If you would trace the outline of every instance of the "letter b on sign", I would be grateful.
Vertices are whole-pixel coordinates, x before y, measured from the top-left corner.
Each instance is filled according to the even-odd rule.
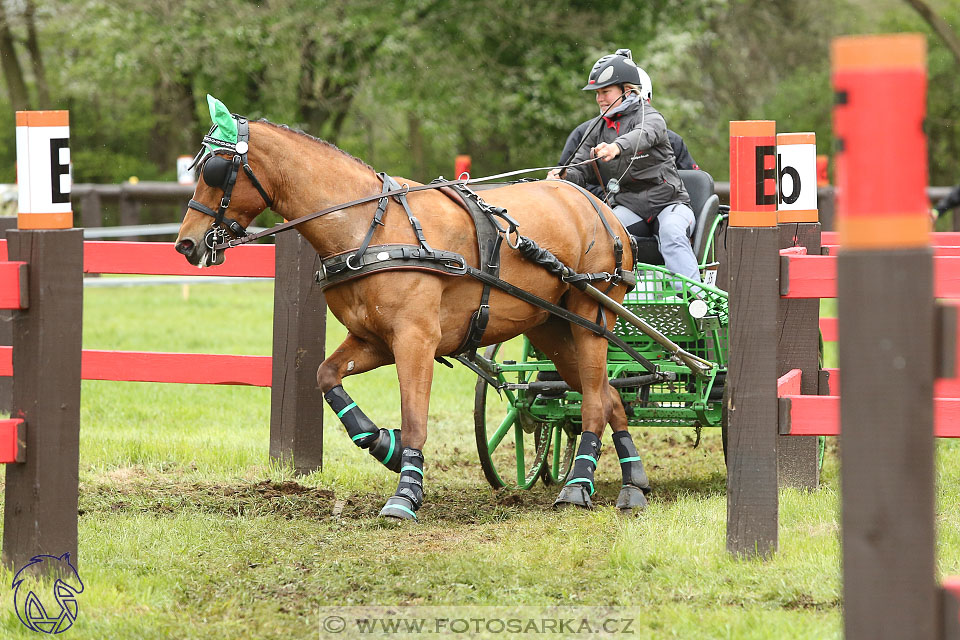
[[[817,167],[815,133],[782,133],[777,135],[777,177],[779,188],[778,222],[818,222],[817,199]]]
[[[20,111],[16,113],[17,175],[19,203],[18,229],[56,229],[69,228],[74,225],[70,199],[72,181],[69,142],[69,115],[67,111]]]

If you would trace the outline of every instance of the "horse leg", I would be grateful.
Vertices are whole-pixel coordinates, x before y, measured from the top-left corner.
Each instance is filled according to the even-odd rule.
[[[554,504],[555,509],[573,505],[585,508],[592,508],[590,496],[595,492],[594,477],[601,449],[601,438],[605,424],[610,423],[614,430],[625,430],[627,425],[626,418],[619,396],[610,386],[607,376],[607,342],[605,338],[578,326],[571,326],[569,330],[575,347],[576,367],[583,398],[581,408],[583,430],[570,478],[560,492]],[[574,294],[568,301],[568,309],[584,317],[595,317],[598,308],[595,302]],[[612,326],[616,318],[607,316],[607,324]]]
[[[401,400],[401,426],[404,444],[401,457],[400,476],[396,493],[389,498],[380,512],[381,516],[405,520],[416,519],[416,512],[423,504],[424,458],[422,450],[427,436],[427,418],[433,374],[433,359],[441,337],[439,322],[434,325],[424,322],[427,326],[412,326],[406,330],[397,332],[391,344],[396,363]]]
[[[650,492],[651,488],[640,457],[627,427],[627,419],[619,393],[610,386],[610,390],[614,404],[610,423],[613,430],[613,441],[620,465],[622,476],[622,486],[616,504],[617,508],[623,513],[629,513],[635,510],[640,511],[647,506],[646,494]]]
[[[607,403],[609,414],[607,420],[613,430],[613,439],[620,463],[622,475],[622,486],[616,506],[624,512],[644,508],[647,504],[645,496],[651,489],[641,461],[628,430],[628,422],[620,395],[612,386],[607,385]],[[575,389],[582,389],[579,370],[576,344],[569,324],[557,318],[552,318],[547,322],[525,334],[537,348],[551,358],[563,379]],[[590,492],[574,483],[570,489],[564,488],[566,495],[562,501],[558,497],[558,506],[573,504],[585,507],[590,507]],[[575,478],[589,476],[592,485],[591,459],[597,460],[593,446],[584,447],[581,442],[582,450],[578,450],[577,457],[586,456],[574,462],[582,467],[571,475]],[[595,470],[595,460],[592,464]]]
[[[367,450],[372,456],[394,472],[400,472],[402,446],[399,429],[389,430],[377,427],[361,410],[341,385],[343,377],[365,372],[392,362],[393,358],[387,349],[363,340],[349,333],[344,342],[318,367],[317,380],[326,401],[341,421],[352,441],[359,447]]]

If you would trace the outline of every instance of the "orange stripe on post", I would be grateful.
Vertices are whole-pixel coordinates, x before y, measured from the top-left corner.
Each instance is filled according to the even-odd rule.
[[[16,111],[16,126],[44,127],[63,126],[69,126],[69,111],[65,110],[48,110],[44,111]]]
[[[777,225],[777,211],[730,211],[728,220],[729,226],[740,227],[772,227]]]
[[[792,210],[786,209],[778,211],[778,222],[783,223],[812,223],[819,222],[818,210]]]
[[[67,229],[73,227],[73,212],[51,213],[19,213],[17,220],[17,229]]]
[[[848,217],[839,219],[837,223],[842,247],[854,249],[914,248],[929,246],[930,221],[925,217],[920,217],[913,214],[903,215],[880,215],[873,218]]]
[[[757,120],[753,121],[730,121],[730,137],[761,137],[776,136],[776,122],[767,120]]]
[[[799,144],[816,144],[815,133],[809,132],[801,132],[799,133],[781,133],[777,134],[777,146]]]
[[[892,34],[879,36],[852,36],[835,39],[831,45],[831,57],[834,71],[906,68],[926,69],[926,38],[917,34]]]

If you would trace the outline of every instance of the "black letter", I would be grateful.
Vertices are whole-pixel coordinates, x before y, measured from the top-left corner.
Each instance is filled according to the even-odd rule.
[[[776,204],[776,194],[767,195],[765,192],[765,182],[767,179],[776,180],[776,169],[773,168],[769,169],[764,169],[764,160],[766,156],[773,156],[775,152],[775,146],[768,146],[758,145],[756,148],[756,205],[765,205]]]
[[[64,138],[51,138],[50,143],[51,167],[51,194],[53,203],[66,203],[70,202],[70,192],[62,193],[60,190],[60,176],[65,175],[69,173],[69,165],[60,163],[59,156],[59,149],[68,148],[68,139]]]
[[[778,177],[778,190],[780,194],[780,202],[788,204],[793,204],[799,198],[801,189],[801,180],[798,172],[794,167],[788,166],[779,170]],[[792,179],[793,190],[789,196],[784,195],[782,190],[783,178],[784,174],[789,174]],[[777,159],[778,169],[781,165],[781,157],[779,153]]]

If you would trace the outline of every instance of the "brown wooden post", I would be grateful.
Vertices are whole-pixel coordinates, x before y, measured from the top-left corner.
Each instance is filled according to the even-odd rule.
[[[86,228],[97,228],[103,226],[102,200],[99,190],[99,185],[88,185],[89,189],[80,199],[81,207],[81,225]]]
[[[842,530],[845,636],[848,640],[910,638],[914,640],[934,640],[940,633],[940,603],[935,578],[933,395],[935,335],[932,252],[929,245],[930,224],[925,189],[927,181],[927,154],[923,126],[926,88],[925,37],[914,33],[888,36],[847,37],[834,40],[831,51],[833,84],[835,90],[834,127],[837,144],[837,223],[841,245],[838,258],[839,363],[842,372],[841,417]],[[887,125],[890,121],[899,123],[894,135]]]
[[[119,222],[120,226],[132,226],[140,224],[140,213],[142,204],[136,195],[132,193],[127,182],[121,186],[118,206],[119,210]],[[134,236],[128,236],[121,239],[127,241],[136,241],[138,238]]]
[[[816,141],[814,132],[777,134],[778,177],[780,184],[778,218],[781,248],[806,247],[808,255],[820,255],[820,230],[818,206]],[[781,300],[778,313],[777,377],[781,376],[793,369],[802,369],[801,393],[815,395],[818,389],[819,299],[804,300]],[[804,489],[817,489],[819,482],[819,439],[815,436],[780,438],[778,442],[778,474],[780,486]]]
[[[77,557],[81,350],[83,284],[82,279],[82,230],[64,230],[7,231],[9,259],[29,262],[29,309],[14,313],[13,354],[13,415],[26,421],[26,460],[23,464],[6,464],[6,477],[2,562],[15,569],[25,564],[35,555],[61,555],[69,551],[74,561]]]
[[[310,473],[322,467],[323,437],[323,396],[317,385],[316,372],[325,355],[325,331],[326,309],[325,299],[315,282],[315,275],[319,267],[319,258],[314,248],[297,233],[290,232],[276,235],[276,260],[270,442],[270,458],[293,464],[296,472],[302,474]]]
[[[730,122],[731,158],[731,210],[726,238],[730,301],[730,355],[725,398],[728,419],[727,480],[727,550],[735,555],[767,557],[778,549],[778,503],[777,470],[778,410],[776,389],[777,371],[777,313],[779,302],[779,233],[777,228],[776,143],[774,121]]]

